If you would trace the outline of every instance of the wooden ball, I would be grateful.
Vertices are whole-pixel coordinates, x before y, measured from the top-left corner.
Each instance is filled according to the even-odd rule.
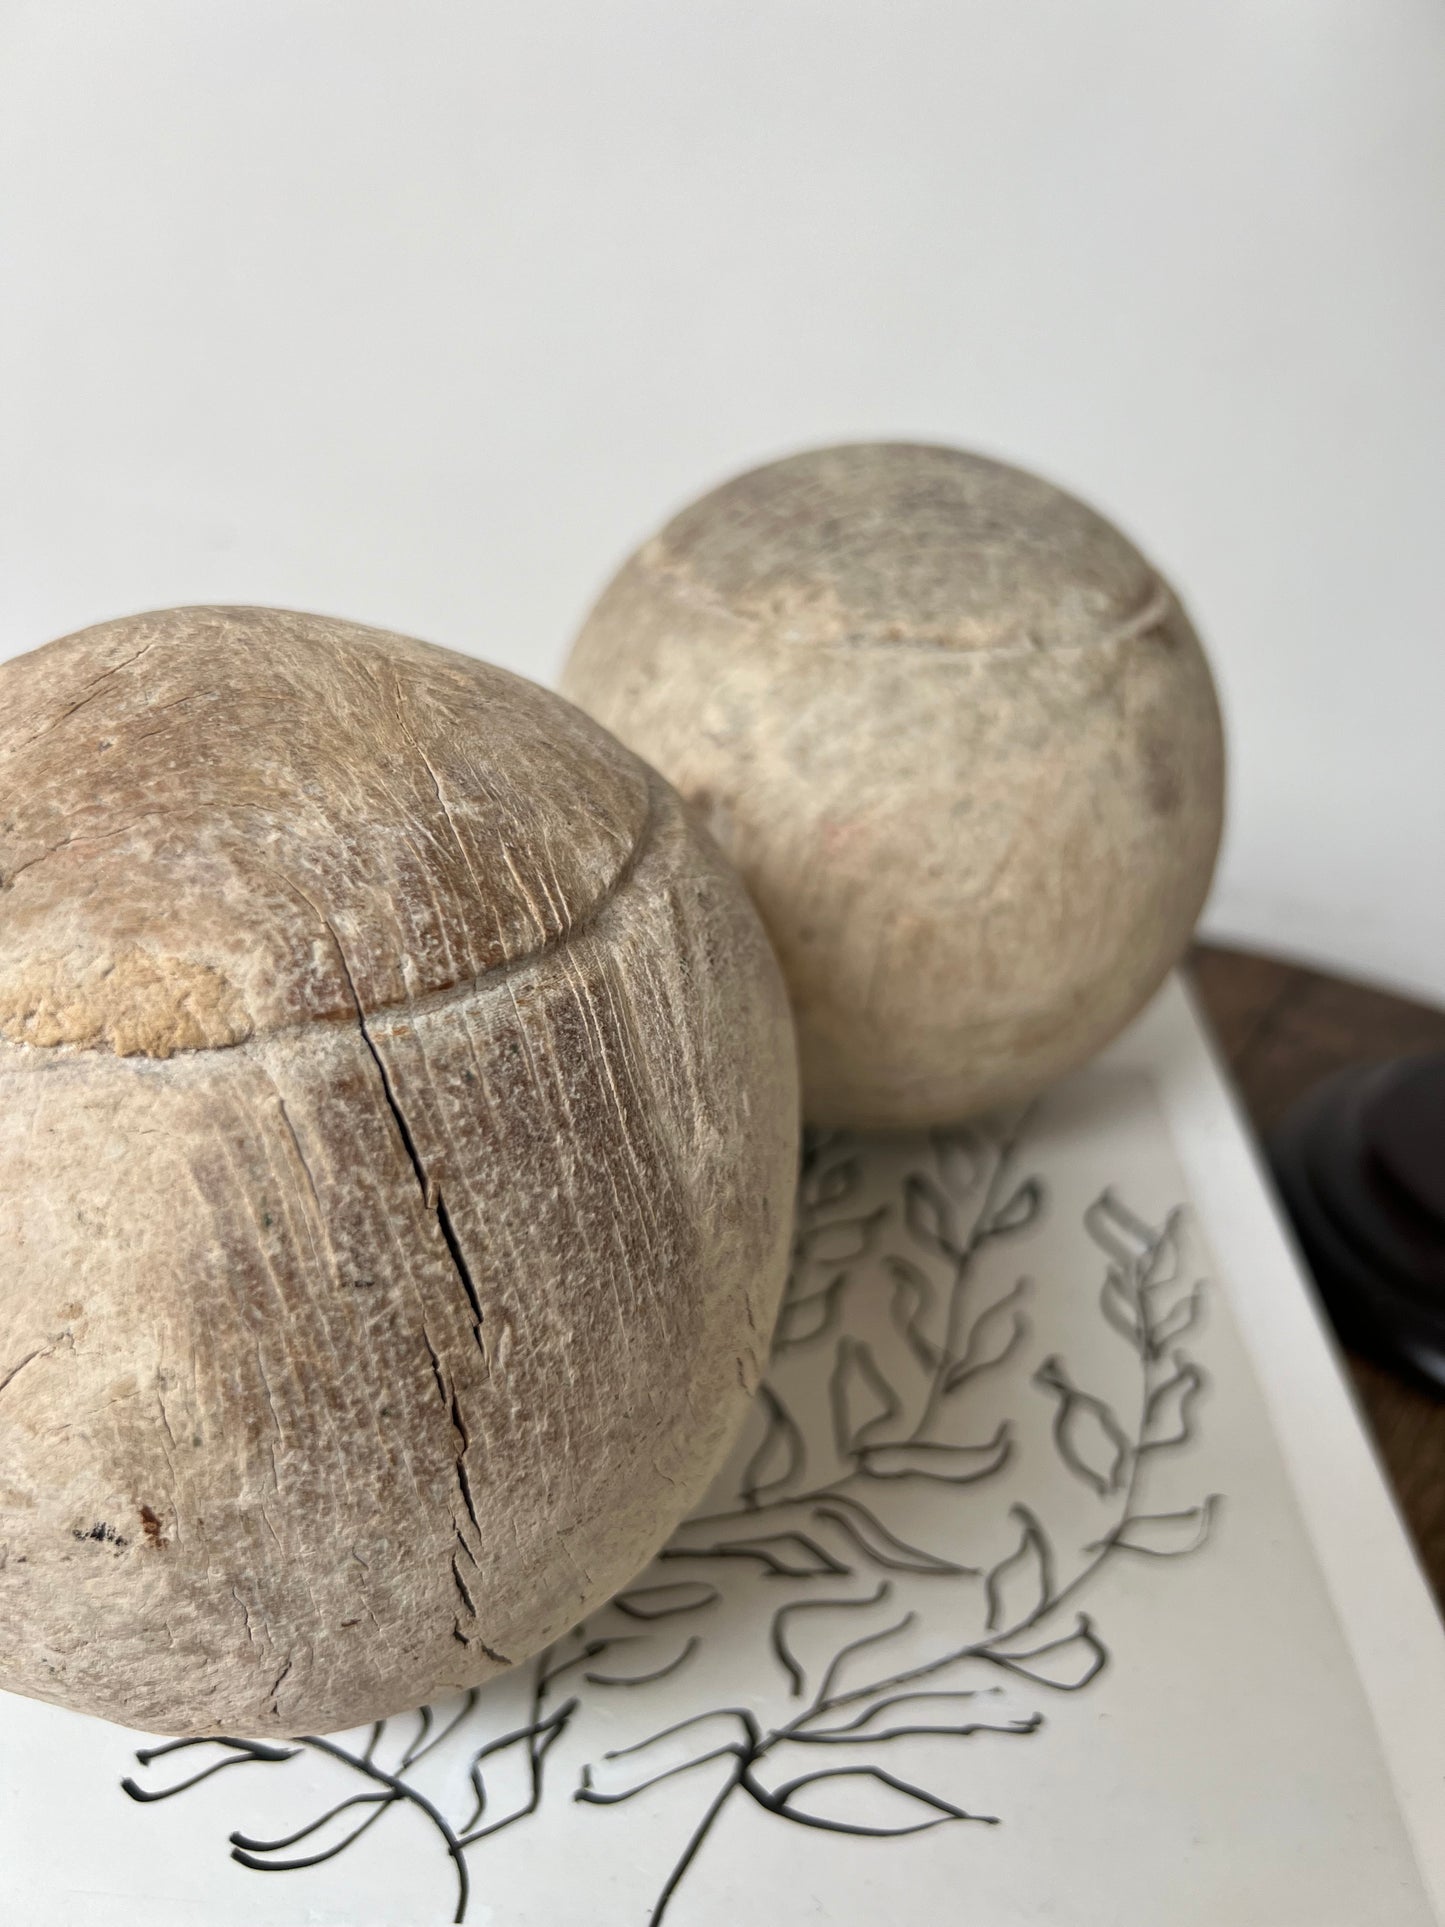
[[[574,708],[516,677],[421,643],[313,615],[220,608],[171,610],[88,630],[0,667],[0,1686],[174,1734],[322,1732],[384,1715],[483,1679],[555,1638],[639,1570],[703,1491],[758,1381],[785,1267],[798,1132],[794,1048],[783,983],[743,887],[664,782]]]
[[[739,476],[686,509],[624,565],[583,626],[564,676],[563,690],[662,771],[700,808],[747,881],[783,964],[798,1021],[806,1112],[824,1124],[917,1127],[1022,1098],[1092,1054],[1140,1008],[1184,949],[1209,886],[1222,823],[1223,755],[1219,714],[1206,660],[1177,597],[1129,541],[1083,503],[1026,473],[947,447],[875,444],[812,451]]]

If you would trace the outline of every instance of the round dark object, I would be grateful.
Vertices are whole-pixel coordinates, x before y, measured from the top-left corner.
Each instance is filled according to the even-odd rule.
[[[1373,1156],[1422,1212],[1445,1234],[1445,1050],[1407,1059],[1390,1068],[1392,1072],[1368,1103],[1364,1123]]]
[[[1325,1081],[1297,1105],[1269,1140],[1270,1160],[1293,1227],[1335,1324],[1347,1341],[1445,1389],[1445,1052],[1349,1069]]]

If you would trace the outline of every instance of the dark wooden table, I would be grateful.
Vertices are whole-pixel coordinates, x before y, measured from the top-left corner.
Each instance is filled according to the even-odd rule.
[[[1310,1086],[1341,1067],[1445,1046],[1445,1013],[1356,983],[1247,952],[1201,944],[1191,958],[1192,978],[1257,1133],[1266,1133]],[[1383,1461],[1438,1599],[1445,1606],[1445,1401],[1360,1356],[1349,1354],[1350,1372]]]

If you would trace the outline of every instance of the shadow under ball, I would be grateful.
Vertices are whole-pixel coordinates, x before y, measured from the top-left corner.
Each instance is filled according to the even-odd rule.
[[[567,703],[503,671],[404,638],[323,618],[252,609],[184,609],[92,628],[0,667],[0,1686],[176,1735],[323,1732],[377,1718],[482,1680],[560,1635],[641,1568],[705,1489],[759,1377],[786,1265],[799,1125],[791,1021],[775,962],[742,886],[661,779]]]
[[[563,677],[563,691],[663,772],[698,807],[748,883],[782,963],[798,1023],[806,1114],[818,1124],[910,1127],[942,1122],[1025,1097],[1093,1054],[1139,1010],[1184,950],[1209,887],[1221,830],[1224,757],[1219,711],[1206,659],[1177,597],[1125,537],[1083,503],[1030,474],[947,447],[867,443],[808,452],[741,475],[688,507],[625,563],[582,627]]]

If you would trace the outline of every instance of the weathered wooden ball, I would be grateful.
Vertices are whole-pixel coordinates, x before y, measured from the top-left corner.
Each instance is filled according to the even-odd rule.
[[[785,1268],[798,1127],[794,1044],[783,982],[744,888],[662,779],[560,698],[500,671],[402,637],[309,615],[220,608],[172,610],[93,628],[0,667],[0,1686],[175,1734],[324,1732],[482,1680],[558,1635],[640,1569],[705,1487],[759,1376]]]
[[[824,1124],[918,1127],[1020,1099],[1092,1054],[1140,1008],[1184,949],[1209,886],[1222,823],[1223,753],[1219,713],[1206,659],[1176,595],[1120,532],[1077,499],[1025,472],[942,446],[868,444],[811,452],[743,474],[687,508],[626,562],[580,630],[562,688],[670,778],[701,810],[748,882],[784,966],[798,1024],[806,1112]]]

